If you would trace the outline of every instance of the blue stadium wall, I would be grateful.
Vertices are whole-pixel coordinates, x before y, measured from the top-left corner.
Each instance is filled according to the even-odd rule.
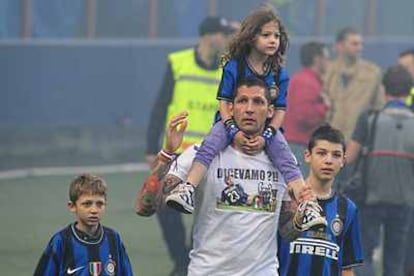
[[[132,162],[142,160],[145,143],[144,139],[151,108],[159,89],[166,66],[166,54],[172,51],[193,45],[194,40],[123,40],[115,41],[35,40],[31,41],[5,41],[0,44],[0,138],[0,169],[27,166],[93,163]],[[414,45],[414,39],[397,41],[366,41],[363,56],[384,68],[395,63],[400,52]],[[291,74],[299,69],[298,50],[304,40],[293,40],[289,52],[287,68]],[[90,158],[82,158],[89,150]],[[59,155],[63,158],[62,162],[57,161]],[[99,144],[102,139],[106,141]]]

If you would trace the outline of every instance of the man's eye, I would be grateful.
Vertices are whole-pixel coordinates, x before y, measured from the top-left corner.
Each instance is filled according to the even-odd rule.
[[[90,207],[92,204],[92,202],[85,202],[81,204],[86,207]]]

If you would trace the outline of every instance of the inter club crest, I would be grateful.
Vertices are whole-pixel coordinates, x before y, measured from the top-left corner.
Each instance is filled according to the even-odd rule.
[[[342,233],[343,229],[343,223],[341,219],[337,216],[336,218],[332,220],[331,225],[331,229],[335,236],[339,236]]]
[[[110,258],[106,264],[105,267],[105,271],[108,275],[113,276],[111,275],[115,275],[115,271],[116,265],[115,261],[114,261]]]

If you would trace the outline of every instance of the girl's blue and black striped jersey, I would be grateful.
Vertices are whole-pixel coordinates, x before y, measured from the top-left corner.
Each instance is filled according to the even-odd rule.
[[[314,230],[309,230],[302,233],[300,237],[295,240],[290,242],[280,238],[278,254],[280,262],[280,276],[309,276],[313,275],[324,276],[341,275],[341,270],[359,265],[363,262],[363,255],[361,245],[358,215],[358,210],[354,203],[346,197],[340,194],[336,194],[330,198],[325,200],[318,200],[318,202],[323,209],[329,226]]]
[[[115,275],[133,275],[128,255],[122,242],[119,233],[101,225],[95,238],[91,238],[86,235],[75,228],[74,222],[53,235],[42,256],[38,264],[34,274],[35,276],[42,275],[106,275],[110,276]]]
[[[287,70],[283,67],[280,68],[278,72],[274,72],[270,67],[264,75],[257,75],[248,65],[245,59],[238,60],[236,59],[231,59],[224,65],[222,78],[219,87],[217,97],[218,100],[233,101],[233,94],[238,82],[243,78],[246,78],[254,76],[263,80],[267,85],[274,99],[273,104],[276,109],[286,109],[287,103],[287,92],[289,80],[289,76]]]

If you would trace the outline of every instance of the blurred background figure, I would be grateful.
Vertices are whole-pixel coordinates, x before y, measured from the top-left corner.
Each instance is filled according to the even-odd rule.
[[[412,247],[407,247],[408,243],[413,246],[412,236],[408,236],[414,204],[414,139],[414,115],[404,101],[413,85],[413,81],[410,74],[402,65],[390,67],[386,72],[383,79],[386,95],[386,104],[381,110],[376,120],[373,119],[374,113],[367,110],[361,114],[348,146],[347,154],[349,162],[353,162],[357,158],[362,146],[366,144],[373,124],[375,129],[372,151],[368,153],[368,163],[366,175],[367,194],[365,202],[361,208],[361,231],[365,265],[360,268],[359,275],[364,276],[376,275],[373,260],[374,249],[380,244],[380,230],[383,229],[383,254],[381,270],[383,275],[404,275],[404,262],[406,255],[406,247],[408,253],[407,268],[413,269]]]
[[[158,96],[152,110],[147,132],[147,162],[151,165],[162,145],[160,144],[166,124],[171,117],[183,110],[189,111],[188,124],[179,153],[193,144],[202,142],[204,136],[209,132],[214,121],[214,115],[218,107],[216,96],[221,76],[221,68],[219,68],[220,56],[226,48],[230,36],[236,29],[225,18],[209,16],[204,19],[199,26],[199,40],[196,46],[169,54],[167,67]],[[157,215],[168,250],[175,266],[170,275],[185,275],[187,270],[189,248],[186,244],[186,233],[181,214],[163,205],[158,211]]]
[[[291,79],[288,90],[288,103],[285,125],[285,136],[292,150],[299,162],[304,176],[308,175],[309,171],[309,165],[304,160],[304,152],[312,132],[326,121],[326,115],[330,105],[328,97],[323,94],[323,85],[322,80],[323,76],[326,71],[329,59],[329,52],[327,47],[324,43],[314,41],[304,44],[300,49],[300,60],[302,65],[302,69],[294,74]]]
[[[339,31],[336,37],[335,46],[337,57],[333,60],[328,69],[325,79],[325,91],[331,100],[332,104],[328,117],[328,122],[333,126],[341,130],[344,134],[346,141],[350,139],[353,130],[358,117],[362,110],[377,108],[381,107],[384,103],[384,94],[381,85],[381,72],[379,67],[371,62],[365,60],[360,57],[363,48],[362,39],[362,35],[350,26]]]
[[[404,266],[406,275],[414,275],[414,255],[412,254],[412,250],[414,247],[414,240],[410,237],[414,237],[414,211],[411,220],[411,224],[409,228],[409,233],[406,245],[406,249],[405,256],[406,257]],[[398,63],[407,69],[411,76],[414,81],[414,48],[411,48],[400,53]],[[407,98],[406,101],[407,104],[412,111],[414,111],[414,84],[410,91],[410,93]]]
[[[400,53],[398,61],[398,63],[406,68],[414,80],[414,48],[411,48]],[[408,96],[406,101],[409,107],[414,111],[414,87],[410,90],[410,94]]]

